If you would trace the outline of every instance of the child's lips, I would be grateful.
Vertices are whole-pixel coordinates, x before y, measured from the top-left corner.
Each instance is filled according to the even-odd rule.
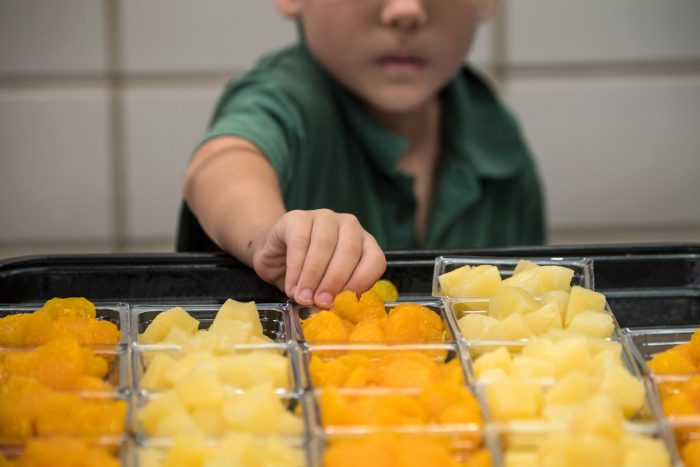
[[[425,60],[415,55],[403,54],[389,54],[379,58],[378,62],[382,70],[391,77],[410,77],[420,71],[425,65]]]

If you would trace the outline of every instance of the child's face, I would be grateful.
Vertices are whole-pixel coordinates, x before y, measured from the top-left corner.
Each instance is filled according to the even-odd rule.
[[[431,101],[458,70],[471,46],[479,21],[489,14],[493,0],[278,0],[278,5],[287,15],[301,18],[307,43],[314,57],[339,81],[361,98],[374,110],[383,113],[404,113],[417,109]]]

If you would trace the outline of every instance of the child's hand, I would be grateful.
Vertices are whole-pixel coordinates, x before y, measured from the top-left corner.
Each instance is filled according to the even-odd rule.
[[[335,295],[344,290],[366,291],[382,276],[386,267],[386,261],[383,253],[373,236],[364,230],[354,215],[340,214],[327,209],[309,211],[291,211],[284,214],[271,228],[257,236],[253,241],[253,268],[261,278],[276,285],[299,304],[328,308],[332,305]]]

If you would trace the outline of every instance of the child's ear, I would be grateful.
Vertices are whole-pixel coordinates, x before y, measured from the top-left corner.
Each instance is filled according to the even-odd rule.
[[[275,0],[276,5],[278,10],[284,15],[289,18],[295,18],[299,16],[301,10],[301,6],[302,0]]]
[[[497,0],[480,0],[479,11],[479,19],[481,22],[490,20],[493,16],[496,8]]]

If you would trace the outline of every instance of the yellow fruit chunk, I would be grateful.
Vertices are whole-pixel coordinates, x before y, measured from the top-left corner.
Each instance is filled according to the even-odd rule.
[[[398,291],[395,285],[390,281],[386,279],[381,279],[374,284],[370,290],[376,293],[380,297],[383,302],[393,302],[397,301],[399,296]]]
[[[565,324],[566,326],[570,325],[575,316],[576,316],[584,311],[603,312],[605,309],[606,300],[604,295],[598,292],[578,286],[573,286],[571,290],[565,316]]]
[[[533,335],[540,335],[544,334],[551,329],[558,329],[562,328],[562,316],[556,303],[547,303],[535,310],[523,316],[523,319],[526,327],[531,331]]]
[[[459,327],[466,339],[471,340],[485,340],[494,334],[491,331],[494,325],[498,323],[498,320],[490,316],[479,313],[467,313],[458,320]]]
[[[538,418],[542,405],[542,390],[540,385],[531,382],[520,378],[508,378],[491,383],[486,389],[486,396],[490,412],[495,421],[507,421]]]
[[[612,336],[615,326],[612,316],[608,314],[595,311],[585,310],[574,316],[568,325],[568,329],[578,332],[588,336],[604,338]]]
[[[250,323],[252,327],[252,334],[260,336],[264,334],[258,311],[255,302],[241,302],[231,299],[227,299],[218,311],[212,325],[213,326],[223,321],[238,321],[244,323]]]
[[[505,347],[499,347],[498,349],[484,354],[478,357],[474,362],[474,369],[475,375],[479,380],[484,372],[495,369],[501,369],[506,375],[510,374],[512,362],[510,354]]]
[[[517,313],[526,314],[539,308],[538,302],[533,298],[531,294],[521,288],[509,287],[504,287],[499,291],[492,295],[490,299],[489,310],[489,315],[500,320],[504,319],[513,313]]]
[[[671,463],[670,456],[664,443],[661,439],[654,439],[649,437],[630,434],[624,436],[624,467],[645,466],[671,467]],[[686,467],[693,467],[693,464],[686,462]]]
[[[483,265],[472,267],[466,265],[437,277],[441,288],[441,292],[443,296],[457,297],[488,297],[498,291],[501,285],[501,277],[497,267],[490,265]]]
[[[156,344],[162,342],[174,327],[190,335],[194,335],[197,331],[199,326],[199,322],[181,307],[175,307],[166,311],[159,313],[139,337],[139,342],[143,344]]]

